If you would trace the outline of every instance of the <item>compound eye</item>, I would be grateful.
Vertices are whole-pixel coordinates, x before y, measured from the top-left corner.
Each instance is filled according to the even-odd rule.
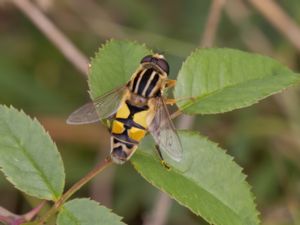
[[[157,63],[156,61],[157,66],[159,66],[165,73],[169,74],[169,65],[165,59],[157,59]]]
[[[142,59],[140,63],[144,63],[151,62],[153,57],[151,56],[153,55],[148,55],[146,56]]]

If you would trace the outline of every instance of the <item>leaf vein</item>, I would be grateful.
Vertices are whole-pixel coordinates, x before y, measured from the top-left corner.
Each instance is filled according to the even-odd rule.
[[[9,131],[11,134],[11,136],[22,151],[22,152],[27,158],[31,164],[37,171],[40,176],[45,183],[48,189],[54,194],[54,195],[56,199],[58,195],[55,190],[52,186],[48,180],[46,176],[38,164],[36,164],[34,160],[30,154],[30,153],[27,152],[25,147],[22,145],[18,139],[18,138],[14,133],[9,124],[5,121],[6,126]]]

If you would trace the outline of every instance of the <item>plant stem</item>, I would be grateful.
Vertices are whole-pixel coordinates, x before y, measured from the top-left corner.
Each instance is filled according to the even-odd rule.
[[[98,174],[112,164],[112,162],[111,158],[106,158],[105,160],[101,162],[93,169],[81,179],[71,187],[68,191],[64,193],[61,197],[53,206],[38,222],[39,225],[43,225],[51,216],[55,214],[64,203],[77,191],[83,186],[96,176]]]
[[[285,36],[288,41],[295,46],[299,52],[300,50],[300,41],[299,43],[300,35],[300,29],[296,22],[283,10],[277,2],[278,1],[270,0],[266,0],[262,1],[258,0],[248,0],[253,6],[255,8],[268,20],[268,22],[272,25],[280,32]]]

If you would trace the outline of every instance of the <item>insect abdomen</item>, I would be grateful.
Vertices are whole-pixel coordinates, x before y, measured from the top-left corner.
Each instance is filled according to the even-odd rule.
[[[111,143],[112,148],[111,151],[111,157],[115,163],[120,164],[122,164],[128,160],[133,154],[137,148],[138,145],[124,142],[112,136],[111,139],[112,140]]]
[[[128,100],[124,100],[121,104],[117,113],[112,123],[111,131],[112,137],[112,144],[111,155],[113,160],[117,163],[123,163],[129,159],[135,151],[140,141],[146,134],[148,113],[149,108],[147,105],[138,107],[131,104]]]

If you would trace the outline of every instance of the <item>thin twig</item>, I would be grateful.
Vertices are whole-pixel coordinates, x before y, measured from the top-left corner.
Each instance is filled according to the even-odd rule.
[[[101,176],[98,176],[94,178],[89,186],[89,192],[91,199],[101,203],[101,205],[102,205],[106,207],[111,208],[113,207],[113,195],[116,170],[118,168],[114,167],[111,167],[106,169],[105,173],[102,173]],[[103,151],[98,151],[97,153],[96,160],[98,159],[102,159],[104,155],[107,155],[107,153]],[[109,149],[110,143],[107,143],[107,147],[104,149]]]
[[[43,225],[50,217],[54,215],[65,202],[76,192],[83,186],[87,183],[97,175],[105,169],[112,164],[112,160],[109,158],[110,159],[106,159],[100,163],[86,175],[82,178],[76,183],[66,192],[62,195],[62,196],[53,206],[38,222],[39,225]]]
[[[19,224],[31,221],[34,217],[38,214],[45,204],[46,201],[42,201],[39,205],[35,207],[25,214],[21,215],[19,215],[12,213],[4,208],[0,206],[0,223],[2,222],[6,224]]]
[[[171,206],[172,202],[168,195],[162,192],[159,192],[152,214],[148,215],[145,220],[144,225],[158,225],[158,224],[162,225],[166,223],[167,217],[168,212]]]
[[[107,13],[96,1],[87,1],[75,0],[70,1],[66,1],[66,2],[71,10],[75,13],[77,17],[82,19],[86,26],[88,28],[102,38],[107,39],[107,38],[126,39],[133,39],[138,41],[145,42],[150,46],[154,46],[157,48],[163,47],[161,50],[170,54],[182,57],[186,57],[196,46],[196,45],[187,42],[151,32],[142,30],[116,23],[112,16]]]
[[[249,9],[248,5],[244,3],[244,0],[231,0],[227,2],[225,8],[225,12],[233,24],[238,28],[241,39],[244,43],[248,49],[254,52],[266,54],[270,56],[275,56],[275,51],[271,42],[265,34],[254,24],[249,22],[251,15],[252,11]]]
[[[209,13],[207,21],[200,45],[200,47],[212,47],[215,39],[216,34],[219,24],[221,16],[221,13],[223,9],[226,2],[226,0],[212,0],[212,2]]]
[[[215,39],[217,30],[220,20],[222,10],[226,2],[226,0],[212,0],[212,2],[208,18],[206,23],[205,28],[201,41],[200,46],[203,47],[212,47],[213,44]]]
[[[293,44],[300,52],[300,29],[298,25],[294,22],[276,2],[272,0],[247,0],[259,11],[260,11],[263,16],[280,32],[289,40],[291,44]]]
[[[31,20],[40,30],[62,53],[66,57],[83,75],[87,76],[88,66],[88,59],[71,43],[68,39],[35,5],[28,0],[11,0],[11,2]]]

